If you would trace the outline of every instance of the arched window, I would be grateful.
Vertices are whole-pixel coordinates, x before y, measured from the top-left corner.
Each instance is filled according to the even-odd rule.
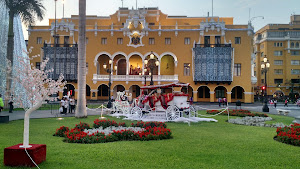
[[[299,48],[299,42],[296,42],[296,48]]]
[[[291,42],[291,48],[294,48],[295,47],[294,42]]]

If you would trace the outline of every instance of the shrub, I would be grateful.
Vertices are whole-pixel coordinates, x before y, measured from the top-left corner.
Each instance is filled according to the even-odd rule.
[[[300,124],[296,123],[294,123],[294,124],[290,126],[286,126],[282,128],[282,127],[277,128],[277,141],[283,142],[284,143],[293,145],[298,146],[300,146]]]
[[[55,135],[54,133],[53,136],[56,136],[63,137],[66,135],[64,133],[70,130],[68,129],[70,128],[63,126],[59,127],[61,128],[56,129]]]
[[[85,129],[90,129],[90,128],[89,124],[82,122],[84,123],[80,122],[80,124],[77,124],[76,123],[75,128],[79,129],[83,131]]]
[[[85,123],[80,123],[74,128],[70,130],[66,127],[57,129],[62,133],[65,138],[64,141],[70,143],[83,143],[87,144],[96,143],[101,143],[117,141],[126,140],[138,140],[142,141],[155,140],[168,139],[172,138],[172,134],[171,130],[166,128],[166,124],[159,122],[146,122],[148,123],[140,122],[135,123],[137,124],[132,123],[131,126],[134,127],[141,127],[146,129],[142,131],[123,130],[113,131],[113,133],[106,135],[103,133],[98,133],[98,132],[88,135],[83,129],[88,129],[89,125]],[[112,126],[126,126],[125,123],[116,123],[115,121],[105,120],[100,120],[96,119],[94,122],[94,126],[98,127],[102,126],[104,128]]]
[[[93,127],[96,128],[103,127],[103,129],[108,127],[113,126],[117,127],[119,126],[126,127],[126,125],[123,121],[123,123],[118,123],[115,121],[110,121],[109,119],[105,120],[101,120],[97,119],[94,121]]]
[[[229,114],[231,116],[235,116],[244,117],[248,116],[255,117],[253,116],[264,117],[268,117],[268,115],[266,114],[256,113],[258,112],[252,113],[248,110],[244,110],[240,109],[242,110],[229,110]],[[207,114],[209,114],[213,115],[217,114],[221,112],[220,110],[207,110]],[[228,115],[228,112],[226,111],[225,111],[220,114],[222,115]]]

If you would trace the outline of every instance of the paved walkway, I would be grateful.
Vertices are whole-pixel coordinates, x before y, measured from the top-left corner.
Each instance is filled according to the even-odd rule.
[[[58,110],[37,110],[31,114],[30,118],[43,118],[64,117],[74,117],[74,114],[70,114],[64,115],[58,113]],[[287,115],[293,117],[300,116],[300,108],[295,105],[288,105],[290,106],[285,108],[283,104],[277,104],[277,109],[291,110],[289,111],[291,112]],[[11,121],[15,120],[24,119],[24,117],[25,111],[14,111],[13,113],[9,113],[6,111],[0,112],[0,116],[7,115],[9,115],[9,120]],[[262,103],[255,103],[253,104],[242,104],[242,109],[244,109],[257,112],[262,112]],[[220,108],[217,103],[196,103],[195,105],[201,109],[205,110],[208,109],[220,109]],[[92,109],[88,109],[87,111],[88,115],[99,115],[99,117],[101,112],[98,108],[98,110]],[[277,114],[276,108],[268,106],[270,111],[269,114]],[[229,109],[235,109],[236,107],[234,103],[230,104],[229,105]]]

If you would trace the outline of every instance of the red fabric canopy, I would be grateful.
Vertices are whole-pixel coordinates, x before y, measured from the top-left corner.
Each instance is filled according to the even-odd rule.
[[[178,87],[187,87],[191,84],[187,83],[170,83],[172,84],[157,85],[145,86],[139,87],[142,89],[152,89],[163,88]]]

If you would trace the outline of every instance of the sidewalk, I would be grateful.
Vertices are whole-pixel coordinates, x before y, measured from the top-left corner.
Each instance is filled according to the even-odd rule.
[[[72,117],[76,116],[74,114],[70,114],[64,115],[58,113],[58,110],[37,110],[30,115],[30,118],[45,118],[66,117]],[[300,116],[300,108],[295,105],[287,105],[290,107],[284,107],[284,104],[277,104],[277,109],[291,110],[288,116],[293,117]],[[0,116],[4,116],[9,115],[9,119],[10,121],[24,119],[25,111],[13,111],[13,113],[8,113],[8,111],[4,111],[0,113]],[[262,113],[262,108],[263,104],[261,103],[255,103],[253,104],[242,104],[241,108],[244,109],[248,110]],[[223,107],[219,107],[217,103],[195,103],[196,106],[201,109],[198,110],[218,109],[220,109]],[[100,117],[101,111],[99,108],[98,110],[94,109],[87,109],[87,112],[88,116],[91,115],[99,115]],[[269,104],[269,112],[266,113],[269,114],[273,114],[277,115],[278,114],[276,109],[275,109],[273,105],[272,108]],[[235,103],[230,103],[229,105],[229,109],[236,109]]]

